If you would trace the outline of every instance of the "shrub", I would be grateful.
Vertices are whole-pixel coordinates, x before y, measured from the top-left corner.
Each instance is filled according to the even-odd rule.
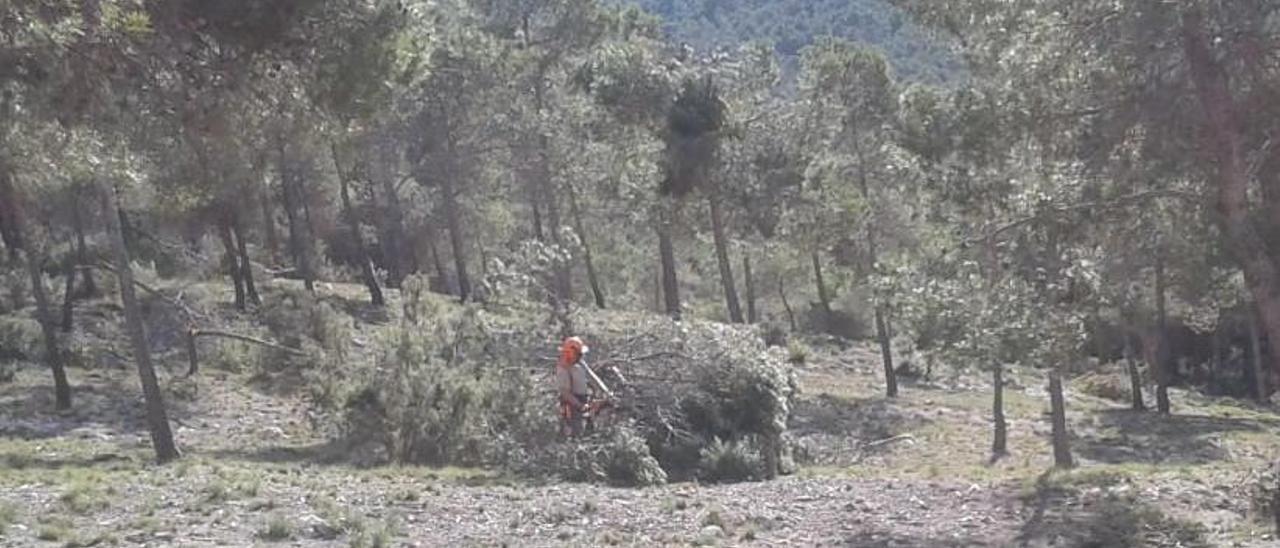
[[[277,542],[290,539],[293,535],[293,525],[282,515],[274,513],[257,533],[258,538],[271,542]]]
[[[803,343],[795,339],[793,339],[787,343],[788,357],[788,362],[794,364],[803,364],[807,361],[809,353],[809,348]]]
[[[1090,373],[1075,379],[1072,384],[1081,392],[1096,397],[1108,400],[1127,403],[1131,401],[1130,381],[1127,376],[1119,373]]]
[[[699,479],[714,483],[756,480],[764,476],[764,463],[759,452],[746,440],[727,442],[717,439],[712,444],[701,450],[701,458],[699,464]]]
[[[264,322],[277,342],[295,348],[317,347],[320,351],[337,359],[345,358],[349,348],[350,320],[305,290],[289,288],[270,292],[265,296],[261,311]]]
[[[381,447],[384,459],[398,462],[436,465],[455,464],[481,464],[496,459],[500,448],[517,446],[530,428],[521,423],[537,422],[533,399],[535,391],[523,376],[497,366],[483,351],[485,338],[476,317],[480,310],[471,307],[457,317],[447,317],[434,301],[423,301],[417,323],[407,320],[376,345],[384,349],[375,362],[379,375],[363,382],[347,401],[344,429],[355,442],[373,442]]]
[[[1254,473],[1254,480],[1248,484],[1248,491],[1247,495],[1250,503],[1250,516],[1256,521],[1260,522],[1273,523],[1280,532],[1280,463],[1275,463]]]
[[[42,354],[42,335],[38,321],[23,317],[5,316],[0,318],[0,360],[12,360],[35,359]]]
[[[621,486],[652,486],[666,483],[667,475],[652,454],[644,439],[631,428],[619,428],[614,431],[604,456],[604,476],[610,483]]]
[[[7,502],[0,502],[0,536],[4,533],[8,526],[16,522],[18,514],[17,507]]]

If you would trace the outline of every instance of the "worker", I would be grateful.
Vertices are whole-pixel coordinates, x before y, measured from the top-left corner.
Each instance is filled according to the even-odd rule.
[[[592,394],[587,367],[583,358],[589,351],[589,347],[585,345],[581,338],[574,336],[564,340],[560,349],[560,355],[556,370],[556,384],[558,392],[561,422],[561,435],[576,436],[582,433],[584,416],[588,409]]]

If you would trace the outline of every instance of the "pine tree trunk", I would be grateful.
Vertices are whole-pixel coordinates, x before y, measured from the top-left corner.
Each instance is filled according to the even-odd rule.
[[[892,356],[892,349],[888,326],[883,305],[876,304],[874,318],[878,341],[881,352],[882,360],[886,383],[886,396],[891,398],[898,397],[898,384]]]
[[[783,305],[788,318],[790,330],[793,333],[797,331],[797,323],[794,312],[787,298],[785,290],[785,283],[784,279],[780,278],[778,280],[778,290],[781,302]]]
[[[672,234],[674,227],[669,213],[663,212],[658,227],[660,264],[661,268],[662,290],[665,307],[665,313],[678,321],[681,317],[681,308]]]
[[[33,295],[37,305],[38,322],[41,327],[45,352],[45,359],[52,371],[55,389],[55,404],[57,411],[70,409],[72,402],[71,388],[65,371],[64,356],[58,341],[58,332],[55,324],[51,305],[41,269],[44,255],[37,250],[37,244],[33,238],[20,235],[21,239],[27,246],[26,266],[33,290]]]
[[[76,261],[81,266],[89,265],[90,263],[79,196],[81,188],[77,187],[73,198],[72,221],[74,230],[76,234]],[[82,283],[81,291],[84,296],[90,298],[96,296],[98,292],[91,268],[78,268]]]
[[[598,309],[607,309],[606,300],[602,285],[595,267],[591,246],[584,225],[583,216],[580,209],[575,189],[570,183],[568,189],[570,212],[573,218],[574,227],[583,250],[583,258],[594,300]]]
[[[218,231],[225,250],[224,264],[234,285],[235,299],[235,305],[238,310],[243,311],[247,310],[245,288],[242,277],[243,271],[240,266],[238,254],[231,231],[229,220],[225,219],[219,222]]]
[[[14,190],[10,172],[4,158],[0,158],[0,241],[3,241],[7,249],[10,260],[14,262],[20,260],[20,252],[23,248],[21,209],[18,205],[17,196]]]
[[[115,270],[119,279],[120,292],[125,315],[125,327],[130,339],[145,399],[147,420],[157,460],[162,464],[180,457],[174,442],[162,395],[151,359],[150,349],[136,297],[130,257],[121,226],[120,212],[115,190],[111,184],[102,184],[102,207],[116,262]]]
[[[298,213],[298,202],[302,199],[294,175],[287,165],[286,149],[282,137],[279,146],[279,166],[282,189],[283,207],[288,225],[290,251],[299,274],[302,278],[307,291],[314,293],[314,280],[311,266],[309,245],[305,244],[303,232],[303,222]]]
[[[756,296],[755,283],[752,272],[750,255],[749,251],[744,251],[743,256],[744,281],[746,294],[747,316],[748,323],[753,324],[758,323],[759,319],[756,304]]]
[[[68,259],[65,271],[65,283],[62,307],[61,330],[67,333],[72,332],[74,325],[74,306],[75,286],[74,282],[77,275],[77,261]]]
[[[722,286],[725,296],[729,320],[733,323],[743,323],[744,320],[733,274],[729,256],[727,236],[723,223],[723,216],[717,196],[713,194],[708,196],[709,209],[713,231],[713,238]]]
[[[261,215],[264,235],[266,242],[267,249],[273,265],[279,263],[279,240],[275,220],[274,207],[272,199],[272,194],[269,182],[264,182],[260,194]]]
[[[453,291],[445,264],[440,255],[437,243],[437,231],[428,225],[427,236],[427,240],[428,250],[432,260],[432,265],[439,282],[447,294]]]
[[[1157,321],[1156,350],[1152,367],[1156,382],[1157,411],[1162,414],[1169,414],[1171,406],[1168,392],[1170,351],[1167,335],[1166,294],[1166,284],[1163,246],[1157,251],[1156,268],[1156,282],[1155,286],[1157,309]]]
[[[1052,440],[1055,468],[1072,468],[1074,464],[1070,449],[1069,434],[1067,428],[1065,402],[1060,371],[1056,365],[1048,371],[1049,390],[1051,403],[1052,435]]]
[[[340,197],[344,216],[347,221],[351,236],[356,247],[363,280],[370,294],[371,304],[380,307],[385,305],[385,299],[373,268],[372,261],[359,227],[359,221],[355,213],[350,196],[348,174],[343,171],[338,154],[337,145],[331,143],[330,149],[334,165],[340,184]]]
[[[561,229],[562,225],[559,206],[557,201],[560,195],[546,165],[545,149],[548,145],[545,136],[539,136],[540,149],[539,158],[540,165],[539,172],[539,179],[543,190],[542,195],[546,198],[545,202],[549,235],[552,243],[568,252],[564,246]],[[562,303],[566,303],[572,300],[572,278],[570,268],[571,261],[557,261],[553,267],[553,289],[556,300]]]
[[[994,462],[1008,455],[1007,442],[1007,422],[1005,417],[1003,395],[1004,397],[1003,365],[997,362],[993,369],[993,398],[992,402],[993,422],[993,438],[991,459]]]
[[[814,251],[811,255],[814,276],[822,317],[824,328],[828,327],[832,317],[831,299],[824,280],[819,252]]]
[[[462,230],[456,192],[452,181],[448,175],[442,184],[443,204],[451,249],[455,265],[455,269],[460,301],[467,302],[471,296],[471,287],[467,267],[465,239]]]
[[[251,260],[247,250],[247,240],[244,233],[244,224],[239,214],[233,214],[233,236],[236,243],[242,282],[243,281],[248,302],[254,305],[261,305],[262,301],[256,287]]]
[[[411,253],[406,244],[404,225],[404,215],[397,190],[393,181],[389,177],[382,182],[387,205],[386,230],[387,235],[384,247],[384,255],[389,271],[389,284],[398,288],[408,273],[406,267],[406,257],[412,256],[416,258],[417,253]]]
[[[1255,396],[1260,403],[1267,402],[1269,397],[1268,375],[1264,364],[1256,310],[1250,310],[1248,317],[1248,324],[1250,341],[1251,359],[1255,388]]]
[[[1130,382],[1132,409],[1136,411],[1142,411],[1146,410],[1143,394],[1141,379],[1136,360],[1135,359],[1131,341],[1126,337],[1124,348],[1124,357]]]
[[[1201,108],[1206,149],[1213,154],[1217,171],[1213,178],[1218,190],[1217,200],[1218,221],[1232,254],[1243,270],[1246,282],[1259,313],[1263,334],[1269,342],[1280,341],[1280,267],[1270,255],[1267,244],[1254,223],[1249,197],[1251,175],[1247,166],[1240,108],[1231,90],[1226,69],[1211,45],[1211,39],[1201,7],[1194,5],[1184,9],[1182,17],[1182,42],[1189,69],[1187,73],[1194,86]],[[1280,374],[1280,352],[1271,352],[1271,370]],[[1280,204],[1270,203],[1272,209]]]

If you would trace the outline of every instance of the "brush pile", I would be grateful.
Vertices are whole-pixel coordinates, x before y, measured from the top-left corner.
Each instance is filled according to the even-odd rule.
[[[588,360],[617,397],[616,421],[572,445],[570,470],[583,465],[593,468],[575,478],[626,484],[659,483],[663,480],[739,481],[771,478],[791,468],[783,440],[796,390],[795,381],[785,361],[785,350],[767,347],[757,329],[700,322],[674,322],[660,318],[621,315],[576,323],[593,327],[581,331],[593,350]]]

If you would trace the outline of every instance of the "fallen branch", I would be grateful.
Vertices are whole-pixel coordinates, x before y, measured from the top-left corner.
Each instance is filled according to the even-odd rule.
[[[187,315],[190,318],[202,318],[206,316],[192,309],[183,303],[167,296],[161,291],[135,278],[133,281],[133,285],[144,292],[156,297]],[[93,265],[83,265],[76,268],[83,270],[99,269],[108,271],[112,273],[116,273],[116,269],[112,264],[101,261]]]
[[[282,351],[297,357],[307,357],[306,353],[302,350],[246,335],[224,331],[192,329],[188,331],[187,346],[189,365],[187,376],[193,376],[198,370],[198,358],[196,340],[201,337],[210,337],[230,339],[266,347]]]
[[[862,449],[870,449],[882,446],[901,441],[913,441],[916,439],[909,434],[903,434],[867,443],[862,446]]]

